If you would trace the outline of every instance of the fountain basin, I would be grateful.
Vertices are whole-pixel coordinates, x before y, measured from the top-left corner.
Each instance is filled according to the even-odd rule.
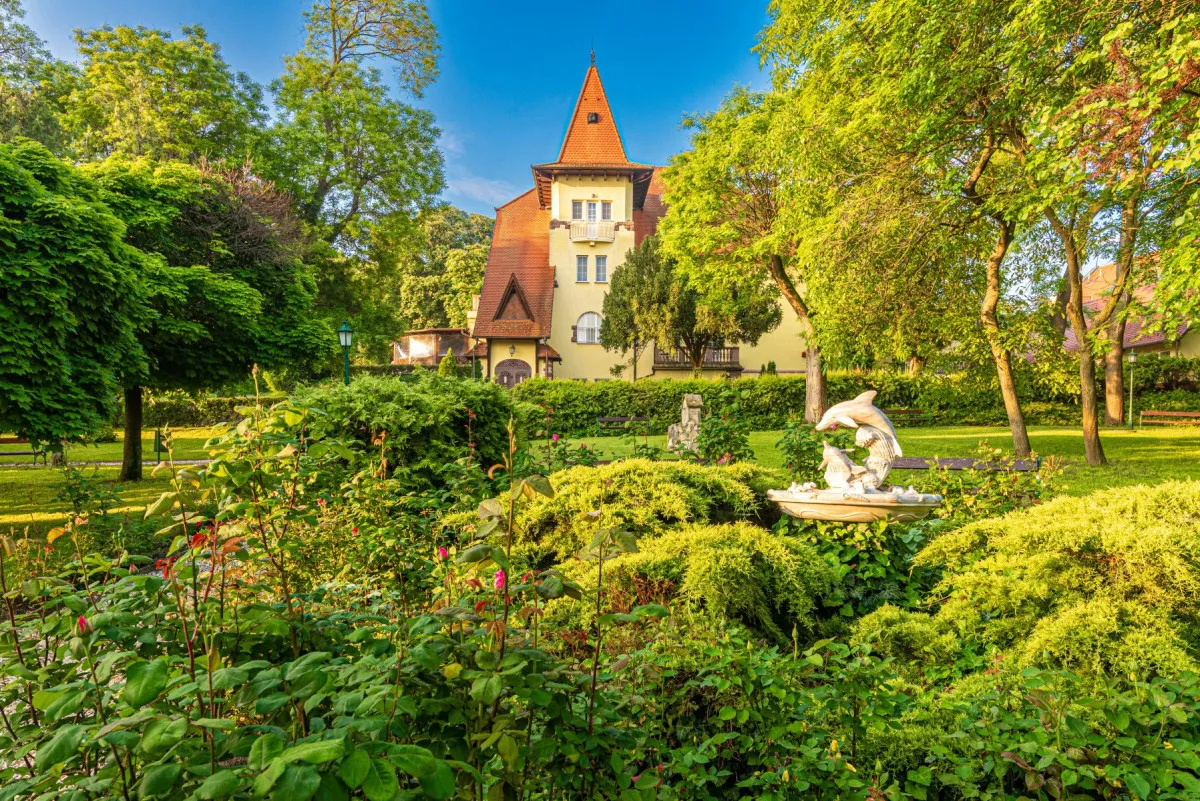
[[[886,520],[897,522],[909,522],[923,519],[942,504],[942,495],[924,494],[913,491],[859,491],[842,489],[812,490],[794,486],[786,490],[768,490],[768,498],[775,503],[787,514],[800,519],[824,520],[853,523]]]

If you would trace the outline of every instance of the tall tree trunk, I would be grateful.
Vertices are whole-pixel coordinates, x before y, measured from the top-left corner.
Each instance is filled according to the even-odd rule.
[[[1100,438],[1096,378],[1096,365],[1091,346],[1082,299],[1081,255],[1072,234],[1059,224],[1058,228],[1067,260],[1068,285],[1070,290],[1066,310],[1066,315],[1079,347],[1081,407],[1081,424],[1084,441],[1086,462],[1090,466],[1099,466],[1107,463]]]
[[[143,401],[142,388],[138,386],[124,388],[124,436],[123,461],[119,477],[119,481],[140,481],[143,476],[142,462],[143,458],[141,437],[143,418]]]
[[[771,275],[782,294],[796,314],[805,338],[807,351],[806,366],[805,421],[814,424],[819,421],[827,406],[825,377],[822,370],[820,350],[816,342],[815,330],[806,304],[791,280],[781,255],[775,254],[769,258],[769,267]]]
[[[1105,424],[1109,426],[1120,426],[1124,424],[1125,418],[1124,402],[1125,388],[1123,377],[1123,343],[1126,321],[1123,315],[1118,312],[1110,323],[1108,333],[1109,339],[1108,348],[1104,357],[1105,395]]]
[[[1013,375],[1010,352],[1003,344],[997,312],[1001,291],[1001,268],[1014,234],[1014,223],[1005,219],[999,219],[1000,232],[993,250],[987,261],[985,291],[981,305],[980,320],[996,369],[1001,393],[1013,440],[1014,455],[1018,457],[1028,457],[1032,451]]]

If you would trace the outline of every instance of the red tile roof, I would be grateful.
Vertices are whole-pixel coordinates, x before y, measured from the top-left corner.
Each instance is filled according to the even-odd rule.
[[[1126,321],[1122,348],[1145,347],[1163,344],[1170,344],[1182,338],[1190,328],[1187,322],[1174,326],[1166,326],[1156,332],[1143,334],[1143,330],[1161,321],[1157,315],[1132,317]],[[1090,329],[1092,316],[1102,311],[1108,301],[1108,297],[1098,297],[1083,304]],[[1155,285],[1151,284],[1134,290],[1134,296],[1143,304],[1152,301]],[[1079,346],[1073,330],[1068,328],[1065,333],[1064,347],[1071,352],[1078,352]]]
[[[549,261],[549,233],[550,211],[540,208],[536,191],[532,189],[496,210],[496,220],[473,336],[480,337],[542,338],[550,335],[553,298],[554,270]],[[533,319],[496,319],[503,310],[500,305],[510,296],[509,288],[514,279]]]
[[[635,239],[635,246],[639,246],[645,237],[656,233],[658,224],[666,213],[667,207],[662,197],[665,190],[662,178],[663,168],[656,166],[646,188],[644,197],[640,207],[635,203],[635,210],[633,216]]]
[[[592,64],[589,68],[566,133],[557,161],[567,163],[607,163],[628,164],[628,160],[596,66]],[[596,115],[595,122],[588,122],[589,114]]]

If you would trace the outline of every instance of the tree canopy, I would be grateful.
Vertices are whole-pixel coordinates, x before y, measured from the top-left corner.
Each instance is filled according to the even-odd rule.
[[[643,347],[652,339],[660,349],[677,348],[684,354],[695,371],[702,370],[706,350],[726,342],[755,344],[761,337],[779,324],[781,316],[775,288],[764,281],[745,280],[735,287],[729,286],[712,291],[702,290],[662,254],[658,237],[645,237],[638,249],[630,251],[624,262],[613,271],[610,288],[604,299],[599,343],[606,348],[624,353]]]
[[[139,370],[145,362],[134,332],[146,322],[140,274],[145,267],[144,255],[124,241],[125,226],[101,199],[100,187],[36,143],[0,145],[0,184],[6,188],[0,202],[0,299],[0,429],[51,445],[83,437],[108,423],[120,373]]]

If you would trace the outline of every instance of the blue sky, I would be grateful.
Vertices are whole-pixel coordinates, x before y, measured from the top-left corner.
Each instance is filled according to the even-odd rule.
[[[766,21],[765,0],[615,0],[596,4],[515,0],[430,0],[431,13],[441,36],[440,78],[418,104],[433,110],[441,128],[448,186],[444,198],[462,208],[487,214],[531,185],[530,164],[555,159],[594,44],[601,74],[630,159],[661,165],[687,145],[687,134],[678,125],[684,113],[712,110],[736,83],[763,89],[767,82],[751,49]],[[221,47],[228,63],[265,84],[281,73],[283,56],[298,49],[303,37],[301,13],[310,0],[25,0],[27,19],[59,57],[75,60],[72,30],[110,24],[142,25],[178,31],[180,24],[200,23]]]

